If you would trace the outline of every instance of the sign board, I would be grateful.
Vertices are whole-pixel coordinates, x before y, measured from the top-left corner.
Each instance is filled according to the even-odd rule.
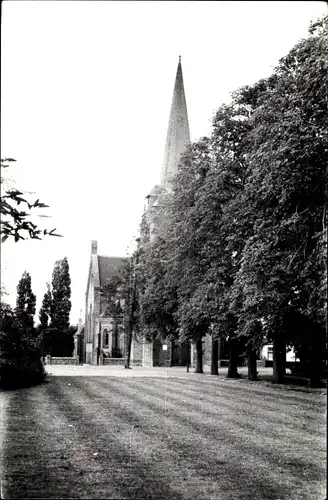
[[[165,352],[167,349],[167,344],[163,344],[163,345],[162,347]]]

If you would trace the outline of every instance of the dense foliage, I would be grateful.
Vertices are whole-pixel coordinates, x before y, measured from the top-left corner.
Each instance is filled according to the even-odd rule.
[[[231,104],[221,106],[214,116],[212,135],[191,145],[182,157],[170,192],[165,196],[165,213],[154,239],[144,242],[140,265],[142,272],[139,319],[144,331],[154,339],[157,334],[195,341],[198,353],[196,371],[202,371],[202,339],[208,332],[216,339],[220,337],[228,342],[230,353],[229,376],[237,376],[238,353],[248,358],[250,378],[256,378],[256,354],[265,343],[272,343],[274,351],[273,368],[276,383],[284,380],[286,347],[294,347],[303,373],[309,375],[312,383],[317,383],[324,370],[326,355],[325,335],[326,295],[326,222],[328,143],[327,110],[328,80],[328,22],[325,18],[311,25],[308,38],[299,42],[279,64],[270,77],[234,92]]]
[[[20,282],[18,288],[17,306],[16,311],[2,301],[0,303],[0,386],[3,388],[13,388],[33,385],[42,382],[45,378],[45,372],[41,359],[40,346],[38,340],[34,335],[33,322],[33,317],[30,316],[31,308],[35,307],[35,297],[30,289],[30,276],[25,272]],[[28,294],[25,294],[25,310],[23,311],[22,289],[28,290]],[[29,286],[25,286],[29,281]]]
[[[31,278],[30,274],[25,271],[23,274],[21,279],[18,284],[17,289],[17,296],[15,314],[17,320],[28,333],[33,334],[34,320],[34,316],[36,308],[36,296],[32,291],[31,282]]]

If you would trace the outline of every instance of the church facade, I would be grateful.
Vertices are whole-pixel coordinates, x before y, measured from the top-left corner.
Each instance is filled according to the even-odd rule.
[[[124,360],[126,339],[125,337],[124,320],[122,315],[113,316],[108,306],[108,301],[103,291],[104,286],[116,273],[124,258],[98,255],[96,240],[91,242],[91,253],[86,292],[85,315],[85,320],[83,332],[84,348],[79,350],[84,352],[82,362],[94,365],[108,364],[119,363],[123,364]],[[142,344],[133,340],[131,358],[131,364],[142,364]]]

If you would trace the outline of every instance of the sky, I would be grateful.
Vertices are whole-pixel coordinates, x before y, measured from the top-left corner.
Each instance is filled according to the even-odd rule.
[[[70,268],[72,296],[71,322],[76,325],[81,311],[84,315],[85,295],[92,240],[98,240],[98,255],[126,256],[133,248],[142,215],[146,195],[159,180],[177,64],[181,56],[191,136],[192,142],[210,133],[212,117],[220,105],[229,101],[231,92],[239,87],[269,76],[279,60],[302,38],[306,37],[310,22],[327,13],[326,3],[321,1],[288,2],[272,1],[247,2],[165,1],[34,1],[6,1],[2,2],[1,79],[1,157],[14,157],[17,163],[5,172],[7,185],[28,192],[31,200],[38,198],[51,207],[41,212],[52,217],[35,219],[42,228],[56,229],[64,238],[46,237],[41,241],[7,241],[1,245],[1,282],[8,294],[4,299],[15,306],[17,284],[25,270],[31,274],[33,291],[36,295],[38,312],[56,261],[67,256]]]

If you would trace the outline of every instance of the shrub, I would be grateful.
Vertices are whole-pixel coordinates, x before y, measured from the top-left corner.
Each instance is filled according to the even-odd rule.
[[[13,312],[9,306],[1,303],[0,320],[0,387],[5,388],[10,388],[25,387],[38,384],[44,381],[46,375],[43,364],[41,360],[41,352],[37,341],[25,332],[21,325],[17,321]]]

